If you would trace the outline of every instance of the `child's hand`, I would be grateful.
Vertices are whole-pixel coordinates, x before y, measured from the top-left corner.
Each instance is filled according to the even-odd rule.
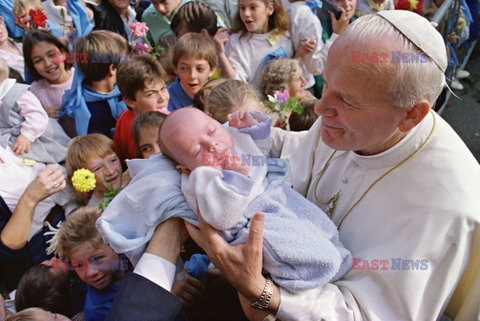
[[[253,126],[258,124],[258,121],[254,119],[254,117],[247,111],[243,110],[239,110],[235,112],[228,115],[227,118],[229,122],[229,126],[239,129],[241,128],[245,128]]]
[[[219,29],[218,29],[214,37],[214,42],[217,53],[218,54],[224,54],[225,52],[225,48],[224,44],[229,41],[230,41],[230,36],[227,31],[228,31],[228,29],[224,27]]]
[[[45,109],[48,115],[48,117],[56,119],[58,119],[57,115],[61,112],[61,108],[59,107],[49,107]]]
[[[191,307],[196,300],[203,298],[203,294],[205,287],[203,283],[197,279],[185,273],[185,278],[182,280],[173,283],[171,292],[179,298],[183,303],[184,307]]]
[[[22,155],[29,152],[30,148],[32,142],[27,138],[21,134],[17,137],[17,138],[12,148],[14,152],[18,155]]]
[[[295,58],[301,58],[306,55],[313,52],[315,49],[317,45],[317,40],[315,36],[314,36],[310,38],[305,38],[301,40],[300,44],[301,44],[296,53],[295,54]]]

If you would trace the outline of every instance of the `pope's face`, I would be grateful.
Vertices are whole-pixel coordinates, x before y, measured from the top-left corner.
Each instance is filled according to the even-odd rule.
[[[399,125],[406,115],[406,110],[390,104],[387,94],[388,74],[373,73],[365,68],[361,68],[353,62],[350,52],[360,50],[364,51],[369,49],[355,43],[346,43],[342,38],[340,43],[334,44],[330,49],[324,73],[325,83],[321,99],[316,104],[315,111],[321,118],[322,125],[321,130],[321,136],[324,143],[336,150],[352,150],[364,155],[372,155],[384,151],[392,146],[407,134],[399,129]]]

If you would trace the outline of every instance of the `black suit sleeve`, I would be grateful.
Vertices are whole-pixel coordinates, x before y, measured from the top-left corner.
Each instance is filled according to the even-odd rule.
[[[152,321],[170,321],[183,319],[182,304],[178,298],[166,290],[140,275],[133,273],[129,273],[126,277],[114,301],[111,309],[105,321],[129,321],[133,320]]]

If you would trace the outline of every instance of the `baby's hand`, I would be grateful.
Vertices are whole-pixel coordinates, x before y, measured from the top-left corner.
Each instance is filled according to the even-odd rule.
[[[18,155],[22,155],[29,152],[30,148],[32,142],[27,138],[21,134],[17,137],[17,138],[12,148],[14,152]]]
[[[239,110],[235,112],[228,115],[227,118],[229,122],[229,126],[239,129],[244,128],[250,127],[258,124],[258,121],[254,119],[254,117],[247,111],[243,110]]]

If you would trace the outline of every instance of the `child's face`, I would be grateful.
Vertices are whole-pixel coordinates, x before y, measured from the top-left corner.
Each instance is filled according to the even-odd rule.
[[[273,5],[266,6],[263,0],[239,0],[239,8],[240,18],[243,23],[248,31],[248,32],[253,33],[263,34],[268,32],[268,22],[270,15],[272,15],[274,11]]]
[[[85,283],[98,289],[104,289],[113,282],[115,282],[115,276],[123,266],[119,260],[119,256],[108,246],[104,244],[98,249],[94,248],[90,243],[83,243],[72,250],[69,256],[69,259],[79,278]]]
[[[130,0],[108,0],[109,3],[114,9],[119,10],[123,10],[127,8],[130,4]]]
[[[46,79],[49,83],[54,84],[60,84],[65,80],[67,72],[66,72],[64,63],[60,52],[58,48],[54,45],[48,42],[40,41],[35,44],[32,48],[31,57],[33,66],[40,76]]]
[[[104,157],[94,156],[95,157],[90,157],[86,163],[86,168],[93,172],[95,176],[96,182],[96,186],[94,192],[97,197],[104,198],[103,193],[108,192],[108,185],[111,184],[115,190],[120,189],[122,178],[122,170],[120,161],[116,154],[112,152]]]
[[[142,155],[142,158],[146,159],[150,157],[151,155],[161,153],[160,148],[158,144],[158,136],[159,128],[155,126],[148,126],[150,127],[145,127],[139,130],[139,149]]]
[[[210,163],[217,160],[220,161],[231,154],[234,145],[233,140],[228,130],[215,120],[196,108],[188,107],[176,111],[166,118],[162,127],[162,134],[161,140],[171,152],[173,157],[180,164],[176,167],[183,172],[188,173],[198,167],[208,165],[206,162]]]
[[[293,74],[288,86],[290,96],[293,97],[303,98],[305,96],[305,92],[306,80],[303,75],[303,71],[298,64],[295,71]]]
[[[152,0],[151,2],[154,7],[160,14],[164,16],[168,19],[170,20],[175,9],[180,5],[181,1],[182,0]]]
[[[356,8],[357,0],[333,0],[332,2],[339,7],[343,8],[345,11],[346,18],[348,19],[352,18],[352,17],[355,12]]]
[[[165,83],[161,80],[153,82],[146,84],[145,89],[140,90],[135,93],[135,100],[125,99],[125,103],[132,108],[133,112],[137,115],[150,111],[163,111],[167,110],[169,99],[170,97]]]
[[[197,93],[208,80],[208,79],[213,73],[213,71],[209,64],[207,60],[203,59],[198,59],[194,57],[181,57],[178,61],[175,71],[178,76],[183,87],[187,94],[192,97]]]
[[[8,37],[8,33],[5,22],[3,17],[0,17],[0,45],[7,41]]]

